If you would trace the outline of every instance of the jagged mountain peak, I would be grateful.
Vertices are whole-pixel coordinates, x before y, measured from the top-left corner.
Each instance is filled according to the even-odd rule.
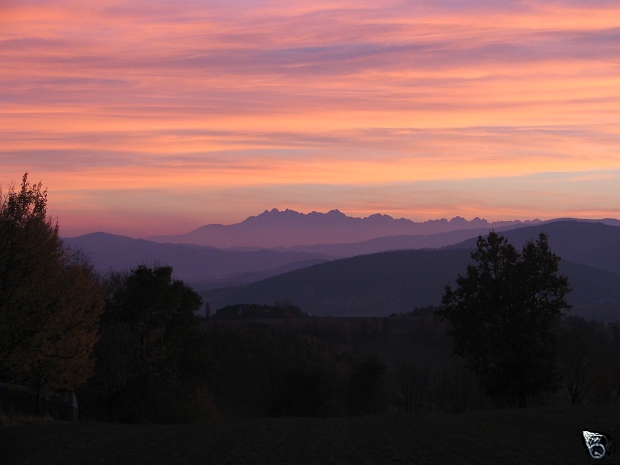
[[[366,241],[380,237],[403,235],[426,235],[478,228],[495,227],[521,224],[520,220],[490,223],[478,217],[471,221],[459,216],[449,220],[444,218],[422,222],[416,222],[403,218],[396,219],[388,215],[377,213],[364,218],[349,216],[337,209],[333,209],[325,213],[314,211],[306,214],[290,209],[271,208],[255,216],[251,216],[239,223],[228,225],[206,225],[184,235],[156,237],[150,239],[160,242],[190,243],[224,248],[233,247],[262,247],[269,248],[324,244],[340,244]]]
[[[326,214],[327,216],[336,217],[347,217],[347,215],[346,215],[339,210],[337,209],[332,209]]]

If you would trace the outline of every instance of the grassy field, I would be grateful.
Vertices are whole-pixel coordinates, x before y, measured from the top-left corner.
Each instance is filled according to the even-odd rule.
[[[582,444],[581,428],[612,430],[620,423],[620,405],[513,410],[492,410],[451,414],[429,413],[407,415],[393,414],[327,419],[309,419],[295,418],[223,420],[216,424],[166,425],[119,425],[96,423],[72,423],[52,422],[0,427],[0,461],[3,465],[18,464],[210,464],[296,464],[361,465],[382,464],[515,464],[592,464]]]

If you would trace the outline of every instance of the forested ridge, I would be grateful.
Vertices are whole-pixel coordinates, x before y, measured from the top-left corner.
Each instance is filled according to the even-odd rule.
[[[418,307],[439,304],[446,285],[454,283],[458,275],[471,261],[470,255],[473,249],[468,247],[442,250],[400,250],[364,255],[332,261],[289,272],[260,281],[239,286],[208,290],[199,290],[204,300],[210,302],[214,308],[245,302],[271,304],[278,300],[288,300],[301,307],[308,313],[321,316],[386,316],[392,313],[403,313]],[[588,319],[597,319],[607,321],[617,321],[620,314],[620,273],[563,259],[559,264],[560,272],[570,277],[573,290],[567,298],[574,309],[573,313]]]

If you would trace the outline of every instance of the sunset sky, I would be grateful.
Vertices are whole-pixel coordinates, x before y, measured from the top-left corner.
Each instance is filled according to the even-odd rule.
[[[613,0],[516,1],[496,0],[351,1],[149,0],[84,2],[75,0],[0,0],[0,182],[4,191],[27,171],[32,182],[41,181],[49,190],[49,213],[58,219],[63,237],[101,231],[137,237],[187,232],[207,223],[232,224],[271,208],[326,212],[336,208],[351,217],[382,213],[419,221],[457,216],[492,220],[620,217],[620,2]]]

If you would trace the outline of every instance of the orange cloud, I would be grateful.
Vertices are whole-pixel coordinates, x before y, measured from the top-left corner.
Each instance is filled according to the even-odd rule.
[[[620,163],[617,111],[620,101],[618,79],[620,7],[611,2],[567,0],[541,3],[492,1],[468,2],[353,2],[345,0],[299,4],[277,0],[265,2],[177,1],[97,2],[30,0],[0,4],[0,182],[4,185],[28,171],[49,186],[55,212],[76,232],[98,222],[142,234],[139,224],[165,228],[170,222],[147,219],[171,214],[177,225],[200,225],[206,216],[239,220],[270,207],[318,209],[321,205],[359,212],[402,212],[406,216],[463,214],[529,217],[618,211],[613,195],[588,195],[583,178],[616,176]],[[541,206],[548,184],[529,196],[521,185],[497,186],[495,178],[532,179],[542,173],[566,173],[561,182],[571,188],[547,191],[554,202]],[[419,203],[398,185],[433,182],[432,195],[419,195]],[[473,186],[464,179],[489,187],[482,195],[469,195]],[[463,186],[458,194],[443,191],[447,183]],[[206,191],[221,204],[205,200]],[[196,205],[182,204],[186,198],[196,199]]]

